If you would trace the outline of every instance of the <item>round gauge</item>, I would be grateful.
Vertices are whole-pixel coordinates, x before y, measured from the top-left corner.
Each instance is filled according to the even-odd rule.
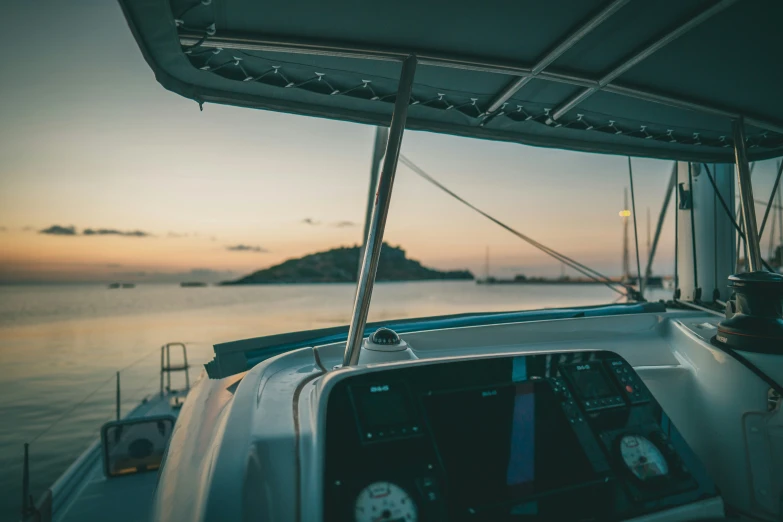
[[[355,522],[417,522],[417,510],[413,501],[405,490],[391,482],[375,482],[366,487],[359,493],[355,505]]]
[[[620,442],[620,452],[624,463],[633,474],[640,480],[647,480],[668,475],[668,464],[664,456],[658,448],[651,442],[643,436],[635,435],[628,435],[623,437]]]

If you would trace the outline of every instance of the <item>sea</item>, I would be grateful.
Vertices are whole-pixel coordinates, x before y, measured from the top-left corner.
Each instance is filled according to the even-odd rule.
[[[145,397],[159,390],[160,346],[171,341],[187,343],[192,382],[202,374],[203,364],[212,358],[212,346],[217,343],[293,331],[345,325],[349,322],[356,288],[349,284],[237,286],[184,288],[169,284],[141,284],[131,289],[112,289],[99,285],[22,285],[0,286],[0,506],[0,522],[20,519],[23,448],[29,442],[31,494],[37,499],[98,436],[101,425],[115,417],[116,375],[120,371],[122,412],[128,412]],[[468,312],[507,311],[612,303],[619,296],[603,285],[478,285],[471,281],[436,281],[376,284],[368,320],[377,321]],[[665,298],[669,291],[652,297]]]

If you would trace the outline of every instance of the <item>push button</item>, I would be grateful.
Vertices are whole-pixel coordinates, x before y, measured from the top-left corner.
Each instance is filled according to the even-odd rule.
[[[436,483],[434,479],[430,477],[424,477],[417,481],[420,492],[424,500],[428,502],[433,502],[438,501],[440,497],[438,492]]]

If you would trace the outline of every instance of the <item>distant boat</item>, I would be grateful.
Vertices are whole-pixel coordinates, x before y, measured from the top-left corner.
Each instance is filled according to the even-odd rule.
[[[135,288],[136,285],[131,283],[123,283],[122,286],[123,289],[130,289]]]
[[[108,285],[109,290],[110,289],[118,289],[121,287],[120,283],[112,283]]]
[[[208,286],[207,283],[203,282],[182,282],[181,281],[180,286],[184,288],[195,287],[204,287]]]

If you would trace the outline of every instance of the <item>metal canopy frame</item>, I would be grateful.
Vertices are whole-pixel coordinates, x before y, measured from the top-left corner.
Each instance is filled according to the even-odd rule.
[[[689,18],[670,32],[651,43],[598,79],[575,73],[547,69],[555,60],[627,4],[628,0],[612,0],[602,10],[531,66],[518,63],[412,49],[400,49],[335,42],[222,32],[211,35],[184,30],[179,32],[179,43],[185,47],[197,46],[215,49],[233,49],[245,51],[277,52],[370,60],[400,62],[410,55],[417,55],[419,66],[426,66],[470,70],[511,76],[516,78],[512,83],[495,95],[484,117],[490,117],[502,112],[503,104],[534,78],[584,88],[581,92],[563,102],[551,112],[551,123],[597,92],[601,91],[666,106],[734,120],[741,118],[748,124],[763,130],[783,134],[783,122],[768,119],[756,114],[748,114],[735,108],[718,106],[707,102],[675,96],[614,82],[615,79],[665,46],[739,0],[722,0]]]
[[[529,75],[520,77],[495,96],[487,109],[487,113],[494,113],[517,92],[545,70],[551,64],[582,39],[631,0],[614,0],[592,18],[573,33],[542,58],[538,62],[531,70]]]
[[[739,0],[722,0],[687,20],[676,28],[633,55],[607,73],[599,80],[597,86],[587,88],[575,95],[551,112],[551,121],[558,119],[597,92],[607,86],[615,79],[657,51],[678,38],[716,14],[738,1]]]

